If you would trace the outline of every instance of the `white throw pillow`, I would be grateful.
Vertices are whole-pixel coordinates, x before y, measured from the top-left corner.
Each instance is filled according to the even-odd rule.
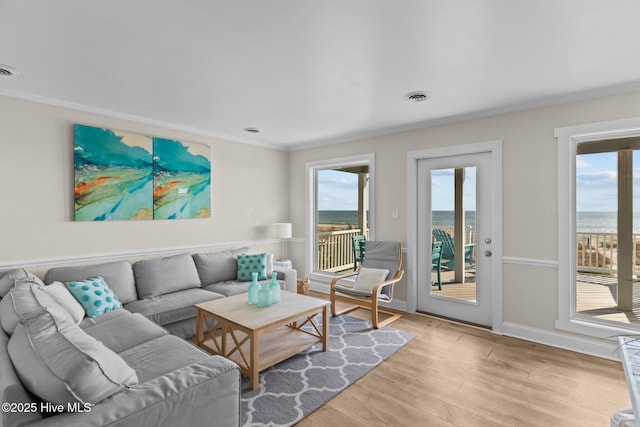
[[[386,280],[390,270],[384,269],[380,269],[366,268],[362,267],[359,272],[358,276],[356,280],[354,288],[358,290],[367,291],[371,292],[374,286]]]
[[[76,324],[79,324],[85,316],[85,311],[82,305],[74,297],[63,283],[56,281],[44,287],[44,291],[56,302],[69,313]]]

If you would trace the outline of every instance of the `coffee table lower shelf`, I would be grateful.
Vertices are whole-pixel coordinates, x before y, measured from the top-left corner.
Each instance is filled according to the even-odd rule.
[[[282,326],[261,334],[257,337],[258,341],[256,362],[257,373],[275,365],[323,341],[319,338],[288,326]],[[222,354],[221,337],[216,337],[217,345],[213,338],[207,339],[199,345],[212,354],[219,354],[233,361],[238,364],[243,374],[251,379],[252,375],[251,364],[251,340],[247,335],[237,331],[233,331],[241,344],[238,352],[231,332],[226,333],[226,344],[232,346],[228,354]],[[256,384],[250,388],[257,388],[257,374]],[[245,337],[249,338],[242,342]]]

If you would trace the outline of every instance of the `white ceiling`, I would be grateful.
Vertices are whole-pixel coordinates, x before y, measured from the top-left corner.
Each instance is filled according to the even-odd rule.
[[[536,106],[640,89],[640,0],[252,0],[0,0],[0,63],[20,70],[17,77],[0,77],[0,94],[31,99],[153,123],[232,140],[289,149],[319,145]],[[409,103],[402,98],[406,91],[429,90],[433,96],[424,103]],[[259,127],[259,135],[242,132],[245,127]]]

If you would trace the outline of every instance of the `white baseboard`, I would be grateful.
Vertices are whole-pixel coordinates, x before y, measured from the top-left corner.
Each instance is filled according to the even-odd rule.
[[[547,330],[531,327],[509,322],[503,322],[503,335],[564,349],[616,361],[620,361],[620,357],[617,350],[618,342],[597,341]]]

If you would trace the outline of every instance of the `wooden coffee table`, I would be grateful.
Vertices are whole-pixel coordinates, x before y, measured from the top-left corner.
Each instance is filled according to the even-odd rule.
[[[328,309],[330,302],[290,292],[283,291],[280,303],[263,308],[248,304],[246,293],[194,305],[197,310],[197,324],[196,341],[199,346],[211,353],[221,355],[237,363],[243,372],[250,380],[250,388],[255,389],[258,385],[260,372],[318,343],[322,343],[325,353],[329,348]],[[322,327],[321,330],[312,318],[322,312]],[[306,324],[311,325],[311,330],[301,329]]]

